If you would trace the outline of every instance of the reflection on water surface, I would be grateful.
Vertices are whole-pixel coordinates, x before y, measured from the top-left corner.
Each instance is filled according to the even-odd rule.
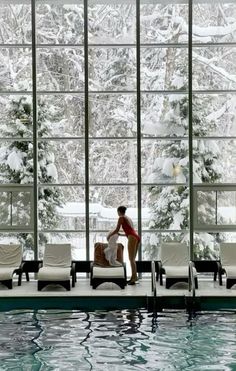
[[[190,320],[185,312],[170,311],[161,313],[155,318],[144,310],[104,311],[86,312],[76,311],[13,311],[0,314],[0,370],[47,370],[85,371],[90,370],[101,371],[125,371],[148,370],[152,371],[165,370],[236,370],[236,313],[229,313],[201,314]]]

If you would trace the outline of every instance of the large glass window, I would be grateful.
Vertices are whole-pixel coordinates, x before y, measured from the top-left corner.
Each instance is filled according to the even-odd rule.
[[[128,213],[142,237],[140,256],[144,259],[157,258],[159,244],[165,241],[194,241],[191,250],[195,258],[217,258],[219,241],[235,239],[232,230],[235,223],[236,146],[236,53],[235,2],[173,1],[120,0],[116,1],[104,0],[83,2],[79,0],[35,0],[35,14],[31,13],[31,0],[17,1],[2,1],[0,9],[0,201],[2,206],[0,216],[0,231],[4,241],[23,243],[26,257],[32,257],[35,250],[41,257],[45,242],[72,241],[73,256],[79,259],[93,258],[94,242],[105,241],[108,231],[115,227],[117,219],[116,207],[123,204],[128,207]],[[190,212],[191,192],[197,195],[195,214]],[[189,59],[189,35],[192,35],[192,60]],[[193,24],[189,24],[189,6],[193,16]],[[230,185],[230,193],[225,192]]]
[[[231,241],[235,238],[232,232],[223,232],[233,228],[235,204],[234,197],[234,186],[229,193],[227,190],[230,185],[235,183],[235,157],[234,153],[235,141],[235,75],[235,44],[235,35],[234,18],[236,10],[235,2],[229,1],[201,2],[193,1],[193,20],[192,81],[193,85],[192,114],[193,142],[193,183],[195,192],[194,217],[195,232],[194,237],[194,256],[201,258],[218,258],[219,251],[218,247],[220,241]],[[220,191],[219,185],[224,186]]]

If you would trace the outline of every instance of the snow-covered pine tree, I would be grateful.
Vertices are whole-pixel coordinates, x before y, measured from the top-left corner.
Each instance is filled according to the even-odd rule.
[[[95,183],[99,181],[105,183],[134,182],[136,175],[136,145],[135,140],[123,140],[118,137],[128,137],[135,138],[137,130],[136,126],[136,94],[118,94],[117,90],[134,90],[136,81],[135,70],[135,48],[123,47],[122,43],[135,43],[135,5],[125,4],[90,4],[88,11],[89,15],[88,29],[89,33],[89,43],[100,43],[121,43],[120,47],[93,48],[89,48],[89,78],[91,90],[115,91],[115,94],[104,94],[90,95],[89,127],[91,137],[107,137],[112,139],[90,141],[90,151],[91,155],[90,168],[90,181]],[[92,197],[103,206],[115,207],[121,203],[130,206],[136,203],[136,194],[126,186],[121,187],[91,187]]]
[[[150,143],[153,158],[148,161],[152,168],[149,180],[154,185],[149,188],[149,205],[152,212],[151,229],[165,229],[171,231],[161,235],[161,239],[175,239],[182,240],[189,237],[183,232],[188,226],[188,209],[189,205],[187,185],[188,175],[188,106],[187,97],[181,94],[159,98],[150,99],[149,107],[153,107],[157,112],[155,124],[155,135],[173,137],[173,139]],[[193,134],[196,138],[193,142],[193,169],[194,183],[213,183],[218,181],[222,178],[223,170],[220,164],[220,150],[216,141],[200,139],[212,134],[217,133],[219,129],[213,115],[209,114],[209,106],[212,113],[217,106],[217,99],[207,94],[193,96]],[[152,50],[151,67],[146,63],[145,67],[147,77],[150,76],[146,89],[163,88],[183,91],[187,91],[187,62],[185,49],[170,47],[162,51],[162,55],[158,56],[158,51]],[[187,19],[185,12],[187,8],[177,5],[160,9],[159,14],[167,26],[164,40],[173,43],[186,42]],[[214,83],[213,89],[218,86],[218,79],[222,79],[222,70],[218,73],[217,62],[212,63],[211,68],[202,68],[202,62],[208,67],[210,58],[204,48],[200,52],[204,54],[204,62],[198,50],[194,49],[194,71],[193,78],[194,90],[203,89],[205,81]],[[213,257],[215,253],[213,246],[214,236],[208,233],[199,233],[194,236],[195,240],[195,251],[196,257]],[[201,194],[203,206],[201,217],[205,222],[212,217],[213,205],[213,198],[209,191]],[[161,241],[152,234],[150,240],[146,242],[146,258],[157,257],[157,244]],[[146,122],[143,130],[145,135],[145,126],[153,131],[153,121],[151,114],[147,112],[143,121]],[[149,30],[150,25],[158,20],[158,15],[154,17],[143,17]],[[156,40],[160,37],[160,25],[157,26],[151,37]],[[170,183],[170,186],[154,186],[157,182]],[[224,104],[218,112],[218,116],[224,116]],[[209,25],[209,18],[204,9],[204,13],[206,17],[206,24]],[[201,39],[201,35],[195,34],[193,38]],[[223,57],[221,48],[219,52],[219,60]],[[208,76],[217,71],[213,79]],[[157,8],[153,8],[151,14],[156,13]],[[175,233],[170,230],[178,230],[183,233]],[[196,27],[195,31],[199,33],[200,27]],[[204,27],[204,36],[207,36],[207,31]],[[214,61],[218,60],[216,56],[214,49]],[[186,137],[186,139],[178,139],[174,137]],[[154,107],[158,101],[158,110]],[[147,39],[150,33],[145,33]],[[186,186],[177,183],[186,183]],[[226,69],[224,74],[228,77]],[[153,73],[156,68],[157,74]],[[158,62],[154,63],[156,57]],[[165,17],[168,11],[168,18]],[[208,32],[211,34],[211,27]],[[148,122],[149,115],[151,120]]]
[[[5,183],[29,184],[33,184],[33,153],[32,134],[33,130],[32,117],[32,108],[31,99],[24,97],[14,98],[14,100],[7,104],[6,124],[1,125],[1,137],[13,138],[16,137],[17,139],[7,143],[1,153],[1,159],[0,168],[2,175],[2,184],[5,178]],[[58,221],[57,208],[63,205],[63,196],[61,192],[57,187],[46,187],[44,188],[39,187],[38,202],[39,223],[43,224],[44,228],[51,228],[55,227]],[[54,161],[54,155],[51,145],[48,141],[38,141],[38,183],[57,183],[57,170]],[[50,126],[53,119],[50,115],[50,111],[45,101],[41,100],[38,100],[38,117],[37,122],[38,138],[42,138],[50,135]],[[20,242],[24,245],[25,249],[29,250],[33,249],[33,243],[32,236],[27,233],[20,233]]]
[[[152,215],[150,225],[151,229],[161,229],[170,230],[170,233],[166,233],[162,240],[168,240],[177,239],[180,241],[187,237],[184,230],[188,228],[189,209],[189,194],[187,186],[177,184],[187,182],[188,178],[188,150],[187,129],[188,103],[186,97],[182,97],[174,96],[170,103],[170,109],[164,118],[164,122],[168,135],[175,137],[174,133],[179,132],[181,124],[184,129],[183,136],[186,136],[186,141],[185,139],[160,142],[159,153],[164,157],[164,161],[157,158],[154,167],[154,174],[151,174],[152,179],[164,179],[166,183],[177,183],[176,185],[164,186],[151,186],[149,190],[149,203]],[[222,170],[218,163],[220,154],[217,146],[211,141],[204,141],[204,139],[194,140],[193,147],[193,172],[194,181],[198,183],[213,183],[221,178]],[[200,105],[198,101],[200,98],[193,99],[193,133],[194,137],[205,137],[209,131],[209,124],[206,120],[206,116],[205,112],[199,109]],[[214,252],[209,247],[209,237],[199,235],[197,240],[195,240],[195,254],[197,258],[206,258],[214,257]],[[211,195],[203,195],[201,196],[206,198],[204,202],[206,206],[202,212],[201,218],[206,222],[214,215],[214,204],[211,205]],[[152,257],[156,257],[157,253],[156,246],[148,245],[146,253]],[[171,230],[183,230],[183,233],[171,233]],[[214,122],[209,123],[213,126]]]

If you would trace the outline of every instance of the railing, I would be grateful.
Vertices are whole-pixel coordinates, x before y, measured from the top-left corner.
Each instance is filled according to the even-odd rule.
[[[191,260],[189,263],[189,292],[192,292],[192,298],[195,298],[195,281],[193,269],[194,268],[194,264]]]

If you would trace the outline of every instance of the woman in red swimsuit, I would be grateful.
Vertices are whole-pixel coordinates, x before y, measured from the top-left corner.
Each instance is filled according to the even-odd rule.
[[[113,235],[118,233],[118,235],[121,227],[128,239],[128,252],[131,269],[132,275],[131,273],[131,278],[128,282],[129,285],[134,285],[138,278],[137,275],[137,270],[136,263],[135,259],[137,254],[139,242],[140,242],[140,237],[134,229],[132,220],[128,217],[125,214],[127,208],[123,206],[119,206],[121,207],[118,207],[117,212],[119,217],[116,228],[111,232],[110,232],[107,237],[107,241]]]

